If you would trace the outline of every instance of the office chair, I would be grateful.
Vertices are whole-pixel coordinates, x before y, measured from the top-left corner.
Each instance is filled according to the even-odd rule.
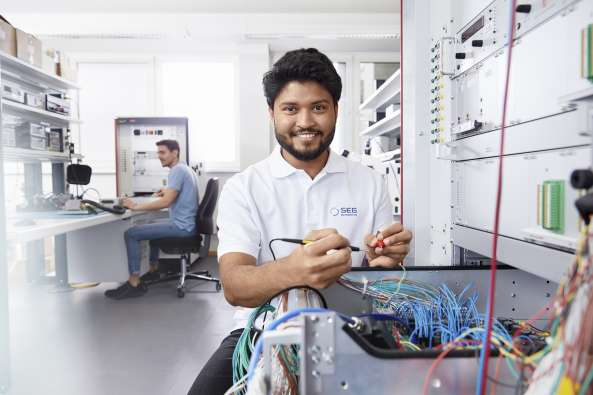
[[[178,279],[177,291],[177,295],[181,298],[185,296],[185,280],[202,280],[216,283],[216,291],[221,291],[221,284],[219,279],[212,277],[208,271],[202,271],[188,272],[189,268],[203,257],[208,256],[209,247],[212,234],[214,234],[215,228],[213,216],[217,201],[218,196],[219,184],[218,178],[211,178],[208,181],[202,200],[199,204],[196,219],[196,235],[189,237],[157,239],[150,241],[151,246],[155,246],[165,253],[170,254],[180,255],[180,259],[159,259],[159,267],[171,267],[171,263],[179,264],[179,270],[167,270],[165,277],[151,283],[152,284],[174,280]],[[199,253],[199,257],[193,262],[191,262],[191,253]]]

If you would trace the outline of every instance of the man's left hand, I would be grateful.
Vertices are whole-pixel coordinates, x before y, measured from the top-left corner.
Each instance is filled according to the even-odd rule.
[[[409,245],[412,239],[412,233],[404,228],[400,223],[395,223],[378,232],[376,235],[367,235],[365,238],[365,244],[368,249],[367,256],[369,262],[369,266],[374,267],[379,267],[392,268],[402,264],[403,260],[409,252]],[[381,240],[384,244],[383,249],[379,245]]]
[[[133,211],[134,210],[137,208],[138,204],[133,199],[129,198],[124,198],[122,202],[122,206]]]

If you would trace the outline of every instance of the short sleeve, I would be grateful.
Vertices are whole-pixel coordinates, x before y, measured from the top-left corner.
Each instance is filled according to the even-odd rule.
[[[182,168],[177,166],[174,166],[170,171],[168,177],[167,188],[169,189],[173,189],[177,191],[181,191],[183,183],[183,179],[184,173]]]
[[[381,230],[390,225],[394,222],[393,214],[394,212],[393,206],[390,199],[386,182],[384,178],[380,176],[378,182],[377,193],[378,201],[375,212],[373,231],[375,232]]]
[[[247,189],[236,176],[228,180],[223,187],[219,201],[217,221],[219,242],[218,247],[218,256],[219,258],[228,253],[235,252],[245,253],[254,257],[258,258],[260,247],[261,234],[253,219],[253,205],[249,202]]]

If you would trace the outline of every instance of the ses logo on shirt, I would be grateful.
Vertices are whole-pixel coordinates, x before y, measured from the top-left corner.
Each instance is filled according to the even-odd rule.
[[[355,207],[339,207],[341,208],[336,207],[332,207],[330,210],[330,214],[335,217],[336,216],[357,216],[358,214],[358,209]]]

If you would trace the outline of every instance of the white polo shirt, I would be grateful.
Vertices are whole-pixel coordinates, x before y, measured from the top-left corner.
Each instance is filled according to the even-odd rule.
[[[268,158],[249,167],[244,171],[233,176],[226,182],[220,195],[217,221],[218,229],[218,258],[229,252],[240,252],[256,257],[257,265],[274,260],[267,244],[273,238],[294,238],[301,239],[313,229],[334,228],[350,241],[350,245],[364,248],[364,236],[374,233],[393,222],[393,211],[384,178],[373,170],[361,164],[349,160],[331,151],[325,168],[313,179],[302,170],[293,167],[282,157],[279,145]],[[275,241],[272,246],[277,259],[287,256],[295,249],[297,245]],[[238,308],[235,314],[236,328],[244,327],[252,309]],[[352,266],[361,266],[365,252],[352,252]]]

